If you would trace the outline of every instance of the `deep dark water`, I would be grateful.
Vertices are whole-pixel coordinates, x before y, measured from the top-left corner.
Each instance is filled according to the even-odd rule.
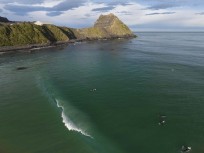
[[[182,145],[192,146],[192,153],[204,153],[204,146],[204,63],[204,33],[143,33],[138,33],[136,39],[90,42],[55,48],[29,53],[20,53],[0,56],[0,153],[77,153],[165,153],[180,152]],[[165,121],[165,125],[159,125],[160,115],[166,115]],[[16,70],[19,67],[26,67],[26,69],[20,71]]]

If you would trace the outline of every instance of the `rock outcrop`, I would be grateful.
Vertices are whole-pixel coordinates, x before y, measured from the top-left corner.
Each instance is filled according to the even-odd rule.
[[[94,26],[96,28],[100,28],[104,30],[112,37],[119,37],[128,36],[132,36],[134,35],[130,29],[120,20],[115,15],[111,13],[112,14],[106,15],[101,15],[97,21],[96,22]]]
[[[80,29],[74,30],[74,32],[78,37],[82,38],[95,39],[112,38],[129,37],[135,37],[135,36],[131,30],[120,20],[115,15],[111,13],[112,14],[105,15],[101,15],[95,23],[93,27],[89,28]]]
[[[0,16],[0,22],[4,22],[5,23],[10,22],[7,18],[3,17]]]
[[[5,46],[22,46],[36,44],[41,44],[39,45],[48,44],[52,44],[60,42],[64,42],[64,43],[77,40],[77,41],[82,40],[88,40],[107,39],[122,38],[135,37],[135,36],[131,30],[121,21],[114,15],[112,14],[108,14],[110,15],[101,15],[94,25],[94,26],[90,28],[76,29],[64,27],[61,27],[49,24],[39,25],[37,25],[31,22],[19,22],[7,23],[0,25],[0,47]],[[7,22],[9,22],[9,20],[5,18],[1,20]]]

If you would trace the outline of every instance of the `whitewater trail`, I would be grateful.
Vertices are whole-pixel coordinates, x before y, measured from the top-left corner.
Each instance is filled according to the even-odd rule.
[[[65,115],[64,111],[64,107],[60,104],[59,100],[55,99],[57,106],[57,107],[62,109],[62,113],[61,116],[63,120],[63,122],[69,131],[75,131],[80,133],[85,136],[89,137],[93,139],[93,137],[92,136],[88,134],[84,131],[78,127]]]
[[[93,139],[93,137],[87,133],[85,131],[75,124],[74,123],[68,116],[69,115],[65,114],[65,110],[64,106],[63,106],[61,101],[55,97],[55,96],[51,90],[52,89],[51,87],[47,85],[47,86],[45,85],[46,81],[43,80],[42,77],[38,76],[36,80],[37,80],[37,84],[38,86],[49,99],[50,100],[56,103],[58,108],[62,109],[61,110],[61,114],[62,120],[66,128],[70,131],[74,131],[78,132],[83,135]],[[78,114],[78,110],[77,112],[76,110],[74,115],[77,116],[77,115],[84,116],[83,114]],[[75,110],[72,106],[68,106],[72,109]]]

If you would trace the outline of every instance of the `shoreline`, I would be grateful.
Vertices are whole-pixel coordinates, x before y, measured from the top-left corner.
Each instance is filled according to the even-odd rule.
[[[31,44],[19,46],[8,46],[0,47],[0,55],[12,53],[25,52],[31,52],[36,50],[40,50],[44,49],[57,47],[65,45],[73,44],[79,42],[89,42],[93,41],[108,40],[125,39],[130,39],[138,37],[134,35],[128,35],[126,36],[120,36],[122,37],[117,36],[100,38],[93,38],[77,39],[72,39],[68,41],[62,41],[54,42],[43,44]]]

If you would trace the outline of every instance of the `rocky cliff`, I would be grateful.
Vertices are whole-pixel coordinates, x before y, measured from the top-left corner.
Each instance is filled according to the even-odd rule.
[[[22,46],[36,44],[50,44],[60,42],[67,42],[75,40],[85,40],[106,39],[126,37],[133,37],[135,36],[129,28],[113,14],[108,14],[110,15],[101,15],[94,25],[93,27],[80,29],[76,29],[64,27],[61,27],[53,25],[48,24],[42,25],[34,25],[36,24],[30,22],[3,24],[0,25],[0,46]]]

